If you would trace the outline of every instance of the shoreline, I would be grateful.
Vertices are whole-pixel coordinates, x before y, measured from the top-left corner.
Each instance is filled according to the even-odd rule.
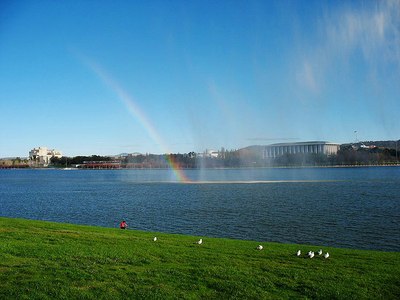
[[[32,167],[4,166],[0,166],[1,170],[59,170],[67,171],[72,170],[176,170],[176,169],[185,171],[190,170],[237,170],[268,169],[302,169],[325,168],[358,168],[389,167],[400,167],[400,163],[395,163],[391,164],[379,164],[357,165],[329,165],[313,166],[309,165],[301,166],[279,166],[247,167],[222,167],[186,168],[171,168],[173,167],[165,168],[127,168],[123,167],[115,168],[84,168],[70,167],[66,168],[62,167]]]

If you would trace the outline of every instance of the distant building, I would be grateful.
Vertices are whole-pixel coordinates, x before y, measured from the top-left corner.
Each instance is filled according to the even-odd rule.
[[[215,150],[211,150],[207,149],[202,153],[197,153],[197,157],[206,158],[206,157],[209,158],[218,158],[219,156],[219,152]]]
[[[284,143],[282,143],[263,146],[263,158],[265,159],[270,158],[274,158],[286,154],[309,153],[329,155],[336,155],[340,148],[339,144],[321,141],[313,141],[311,142]]]
[[[60,151],[53,149],[49,149],[46,147],[39,147],[32,149],[29,153],[29,158],[33,163],[34,165],[43,166],[48,166],[52,157],[62,158],[62,154]]]

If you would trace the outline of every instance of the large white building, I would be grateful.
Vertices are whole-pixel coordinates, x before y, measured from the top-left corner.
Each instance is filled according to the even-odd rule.
[[[329,155],[336,155],[340,148],[340,144],[333,143],[321,141],[313,141],[311,142],[285,143],[281,143],[264,146],[263,153],[263,158],[265,159],[270,158],[274,158],[286,154],[309,153]]]
[[[29,153],[29,159],[37,165],[44,166],[48,166],[52,157],[62,158],[62,154],[60,151],[53,149],[49,149],[46,147],[39,147],[32,149]]]

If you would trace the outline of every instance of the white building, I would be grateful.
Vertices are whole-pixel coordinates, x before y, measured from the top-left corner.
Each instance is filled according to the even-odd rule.
[[[340,144],[333,143],[321,141],[317,141],[313,142],[309,142],[287,143],[283,143],[275,144],[264,146],[263,153],[263,159],[270,158],[274,158],[286,154],[309,153],[329,155],[336,155],[340,148]]]
[[[219,156],[219,152],[215,150],[211,150],[207,149],[202,153],[197,153],[197,157],[208,158],[218,158]]]
[[[42,166],[48,166],[52,157],[62,158],[62,154],[60,151],[53,149],[49,149],[46,147],[39,147],[32,149],[29,153],[29,159],[32,161],[36,164]]]

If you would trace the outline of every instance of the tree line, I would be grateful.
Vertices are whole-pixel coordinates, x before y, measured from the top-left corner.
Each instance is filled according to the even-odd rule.
[[[199,155],[194,152],[182,154],[161,154],[163,155],[151,154],[129,155],[122,157],[114,157],[94,155],[90,156],[63,157],[59,158],[53,157],[50,164],[54,167],[67,167],[74,166],[83,167],[88,164],[105,165],[108,163],[118,164],[122,168],[170,168],[170,167],[187,169],[194,168],[228,168],[251,167],[285,167],[308,166],[365,165],[380,165],[393,164],[397,163],[400,158],[400,153],[396,149],[382,148],[355,148],[351,145],[343,145],[336,155],[330,155],[311,153],[284,154],[278,157],[274,158],[263,159],[262,154],[256,151],[238,150],[222,150],[214,157],[203,155]]]

